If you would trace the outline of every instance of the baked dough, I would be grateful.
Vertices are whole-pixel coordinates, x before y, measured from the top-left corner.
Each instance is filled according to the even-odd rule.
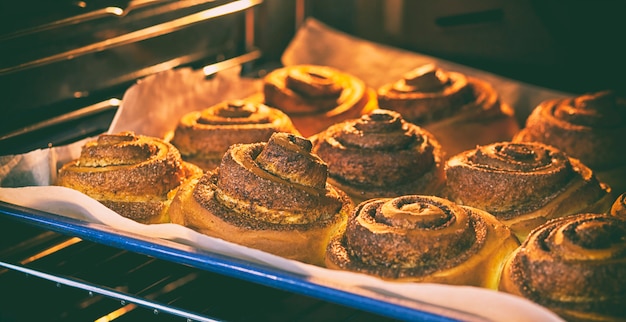
[[[480,286],[493,289],[497,288],[504,261],[509,254],[519,246],[519,242],[508,228],[488,213],[477,209],[458,205],[446,199],[432,196],[409,195],[393,198],[370,199],[358,205],[349,219],[345,233],[334,238],[329,245],[326,257],[326,264],[328,268],[357,272],[376,276],[386,280],[402,282],[420,282]]]
[[[344,229],[348,214],[354,206],[349,197],[342,191],[327,183],[327,165],[311,152],[311,142],[301,136],[285,133],[275,133],[267,143],[237,144],[230,147],[218,168],[193,181],[178,192],[170,208],[171,221],[198,231],[207,235],[303,262],[323,266],[324,254],[330,238]]]
[[[487,82],[458,72],[446,71],[434,64],[427,64],[409,71],[400,79],[392,83],[386,84],[380,87],[377,92],[379,108],[397,111],[408,121],[422,127],[433,134],[439,141],[448,155],[453,155],[472,148],[479,145],[508,140],[520,129],[514,114],[514,110],[507,104],[501,101],[498,92]]]
[[[304,137],[308,137],[323,130],[333,124],[349,119],[356,118],[376,108],[377,104],[375,91],[367,86],[363,81],[355,76],[327,66],[311,65],[295,65],[275,69],[264,77],[263,102],[269,106],[277,108],[289,115],[296,127]]]
[[[352,119],[333,125],[310,138],[314,145],[313,151],[329,165],[329,181],[350,195],[357,204],[368,199],[382,197],[393,197],[410,194],[436,195],[443,186],[445,181],[443,167],[445,156],[440,144],[431,133],[411,123],[405,122],[399,113],[388,110],[377,109],[357,119]]]
[[[556,147],[570,156],[578,159],[593,170],[598,178],[609,185],[617,195],[626,192],[626,153],[624,153],[624,140],[626,136],[626,99],[621,98],[611,91],[602,91],[561,99],[553,99],[542,102],[534,109],[526,121],[525,127],[512,140],[516,142],[538,141]]]
[[[206,170],[211,170],[219,166],[223,155],[231,145],[238,143],[247,143],[266,142],[273,133],[280,132],[299,134],[288,116],[284,113],[277,109],[269,107],[261,103],[244,100],[227,100],[202,110],[188,113],[182,117],[170,142],[177,147],[185,160],[195,164]]]
[[[513,230],[522,242],[532,229],[552,218],[583,212],[597,212],[602,213],[608,211],[614,199],[609,186],[598,181],[592,170],[576,159],[570,157],[556,148],[537,142],[514,143],[510,142],[499,142],[466,151],[450,158],[445,164],[446,180],[445,196],[457,203],[485,210],[498,218]]]
[[[68,187],[80,191],[102,203],[123,216],[142,223],[161,223],[170,221],[167,215],[168,208],[177,190],[191,178],[202,174],[202,170],[193,164],[183,161],[178,150],[170,144],[158,138],[138,135],[132,132],[121,132],[114,134],[103,134],[93,141],[87,142],[82,148],[79,158],[62,166],[58,173],[56,185]]]
[[[504,267],[499,290],[527,298],[552,310],[568,321],[626,321],[626,285],[624,281],[626,273],[626,222],[623,218],[602,214],[581,213],[552,220],[540,226],[532,232],[526,241],[511,256]]]

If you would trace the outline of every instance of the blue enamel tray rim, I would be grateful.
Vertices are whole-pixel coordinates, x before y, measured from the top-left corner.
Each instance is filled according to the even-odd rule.
[[[399,303],[394,299],[388,299],[370,294],[361,294],[357,291],[345,291],[326,285],[319,281],[312,282],[303,276],[254,263],[201,250],[174,242],[120,231],[105,225],[87,222],[0,201],[0,214],[9,216],[18,221],[66,235],[78,237],[85,240],[142,254],[212,272],[287,291],[304,295],[396,319],[415,321],[443,321],[476,320],[481,318],[466,313],[428,304],[421,304],[410,301]]]

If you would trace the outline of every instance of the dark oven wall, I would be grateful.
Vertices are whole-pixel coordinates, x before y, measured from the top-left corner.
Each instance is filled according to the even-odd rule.
[[[626,83],[621,79],[626,70],[626,48],[621,44],[626,27],[626,21],[621,1],[551,1],[533,0],[511,1],[486,0],[474,1],[452,0],[431,1],[379,0],[352,0],[346,1],[318,0],[309,2],[309,11],[311,15],[331,26],[363,38],[438,57],[492,72],[514,79],[566,92],[581,93],[607,89],[612,89],[626,95]]]
[[[73,141],[76,135],[89,136],[106,130],[126,89],[143,77],[169,69],[189,66],[197,68],[243,55],[249,50],[245,33],[248,14],[263,1],[203,0],[158,0],[56,1],[34,0],[29,2],[7,1],[0,3],[0,88],[2,94],[0,126],[0,154],[21,153],[50,144],[58,145]],[[77,123],[67,116],[79,110],[91,112],[88,118],[82,117]],[[57,122],[61,116],[65,122]]]

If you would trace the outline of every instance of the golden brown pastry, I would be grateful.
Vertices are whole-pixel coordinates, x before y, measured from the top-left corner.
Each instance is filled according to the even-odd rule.
[[[509,140],[519,130],[519,126],[515,118],[513,109],[508,105],[501,102],[499,95],[491,85],[485,81],[456,72],[446,71],[433,64],[426,64],[406,73],[401,80],[381,86],[377,92],[379,107],[399,112],[408,121],[424,128],[434,134],[444,148],[448,155],[453,155],[480,145]]]
[[[626,218],[626,193],[622,193],[615,201],[612,206],[609,212],[612,215],[621,216],[625,218]]]
[[[581,213],[552,220],[535,229],[524,243],[514,252],[505,265],[501,279],[500,290],[527,298],[552,310],[568,321],[626,321],[626,237],[626,222],[623,218],[602,214]]]
[[[179,150],[184,160],[191,162],[206,170],[210,170],[216,168],[230,145],[238,143],[247,143],[266,142],[274,132],[285,132],[299,134],[286,114],[277,109],[269,107],[261,103],[242,100],[228,100],[200,111],[190,112],[182,117],[175,131],[171,141]]]
[[[331,236],[344,229],[348,214],[353,208],[353,203],[344,192],[327,183],[327,165],[311,152],[311,142],[300,136],[284,133],[274,133],[267,143],[237,144],[231,146],[217,169],[206,173],[203,177],[180,190],[170,208],[171,221],[217,238],[311,264],[323,265],[324,252]]]
[[[593,170],[600,180],[609,184],[617,195],[626,191],[626,154],[623,150],[624,142],[626,135],[626,99],[618,97],[613,91],[602,91],[564,99],[556,99],[544,101],[536,107],[527,119],[525,127],[512,139],[517,142],[528,141],[536,141],[555,146],[570,156],[578,159]]]
[[[199,167],[183,161],[178,150],[172,145],[157,138],[139,135],[132,132],[123,132],[115,134],[103,134],[93,141],[87,142],[82,148],[79,158],[62,166],[59,170],[56,185],[68,187],[82,192],[123,216],[145,224],[168,222],[167,210],[177,190],[192,177],[201,175],[202,171]]]
[[[513,230],[522,242],[532,229],[552,218],[583,212],[606,212],[610,207],[614,199],[609,187],[597,180],[592,171],[578,160],[570,157],[556,148],[536,142],[515,143],[509,142],[499,142],[466,151],[450,158],[445,164],[446,186],[444,195],[455,202],[485,210],[498,218]]]
[[[432,196],[408,195],[394,198],[371,199],[358,205],[349,218],[345,233],[334,237],[329,245],[326,257],[327,268],[351,271],[373,275],[386,280],[406,282],[426,282],[477,286],[496,289],[505,259],[520,244],[509,229],[488,213],[477,209],[458,205],[446,199]]]
[[[312,137],[313,151],[329,165],[329,181],[352,197],[355,203],[378,197],[392,197],[410,194],[436,195],[444,184],[443,164],[445,160],[441,146],[432,134],[413,124],[404,121],[399,113],[387,110],[377,109],[357,119],[348,120],[331,126],[324,131]]]
[[[330,67],[314,65],[296,65],[279,68],[269,73],[264,79],[263,99],[265,104],[280,109],[289,115],[296,127],[304,137],[308,137],[323,130],[331,125],[348,119],[355,118],[376,108],[376,96],[375,91],[367,87],[365,83],[357,77]]]

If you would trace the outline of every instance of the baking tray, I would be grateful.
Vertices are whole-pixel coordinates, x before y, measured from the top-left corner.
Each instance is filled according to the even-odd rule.
[[[354,289],[350,290],[339,289],[320,280],[313,281],[304,276],[251,262],[204,251],[200,249],[166,240],[148,237],[118,230],[105,225],[79,220],[0,201],[0,214],[23,223],[66,235],[78,237],[85,240],[142,254],[212,272],[279,289],[312,297],[400,320],[438,321],[481,321],[485,319],[473,315],[413,301],[403,301],[398,299]]]

